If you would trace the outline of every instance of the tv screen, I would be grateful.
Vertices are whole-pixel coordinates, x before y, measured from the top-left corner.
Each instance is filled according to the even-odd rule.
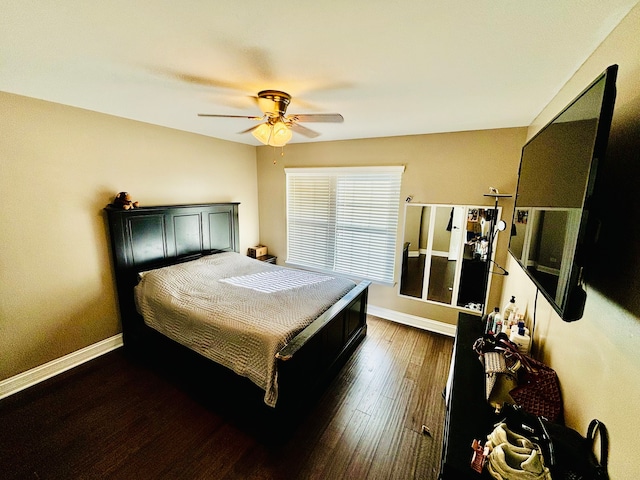
[[[614,105],[617,65],[612,65],[589,85],[585,90],[530,140],[523,147],[521,159],[509,250],[561,317],[567,321],[578,320],[582,315],[585,295],[581,283],[584,249],[595,239],[589,238],[593,229],[589,227],[589,199],[593,191],[599,163],[604,158]]]

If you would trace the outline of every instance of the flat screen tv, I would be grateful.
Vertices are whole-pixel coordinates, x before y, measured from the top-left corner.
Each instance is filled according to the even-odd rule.
[[[573,321],[582,318],[586,296],[581,284],[585,265],[584,258],[595,235],[589,210],[599,164],[604,158],[612,118],[616,92],[617,65],[612,65],[600,75],[574,100],[523,146],[519,172],[509,250],[563,320]]]

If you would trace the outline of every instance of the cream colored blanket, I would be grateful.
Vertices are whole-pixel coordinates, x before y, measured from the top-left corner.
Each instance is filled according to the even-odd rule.
[[[208,256],[196,260],[143,273],[135,291],[136,305],[146,324],[168,337],[248,378],[265,391],[264,402],[270,406],[275,406],[278,396],[276,360],[275,356],[291,339],[355,286],[352,281],[278,266],[258,261],[233,252],[227,252]]]

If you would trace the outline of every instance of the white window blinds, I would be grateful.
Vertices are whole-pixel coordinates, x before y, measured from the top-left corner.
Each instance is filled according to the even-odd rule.
[[[320,270],[342,273],[383,283],[393,284],[401,177],[404,167],[354,167],[350,168],[321,168],[285,169],[287,180],[287,229],[288,263]]]

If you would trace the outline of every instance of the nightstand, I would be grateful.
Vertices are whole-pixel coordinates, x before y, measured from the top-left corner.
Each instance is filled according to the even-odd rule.
[[[256,257],[256,260],[262,261],[268,263],[276,264],[277,257],[272,255],[267,254],[262,256]]]

